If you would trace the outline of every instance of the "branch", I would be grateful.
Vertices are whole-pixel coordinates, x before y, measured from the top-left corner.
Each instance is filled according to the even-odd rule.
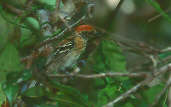
[[[151,106],[151,107],[155,107],[156,103],[157,105],[160,99],[169,87],[171,84],[171,77],[169,77],[168,81],[167,81],[165,86],[163,90],[159,93],[155,99],[155,100]]]
[[[168,107],[171,107],[171,87],[170,85],[168,92]]]
[[[129,90],[118,97],[114,100],[103,106],[104,107],[113,107],[114,105],[115,104],[123,99],[124,99],[128,97],[133,93],[137,91],[140,87],[144,86],[149,80],[147,79],[139,83]]]
[[[171,107],[171,86],[169,86],[168,89],[168,107]],[[169,79],[170,81],[171,78],[171,74],[170,72]]]
[[[108,72],[108,73],[92,74],[87,75],[89,74],[50,74],[47,76],[55,78],[71,77],[85,78],[88,79],[98,78],[111,77],[121,76],[134,77],[149,77],[147,76],[151,75],[151,73],[144,72],[132,73],[128,73],[112,72]],[[171,63],[169,64],[164,66],[160,68],[160,69],[153,72],[152,72],[152,76],[155,77],[159,76],[161,73],[164,73],[170,69],[171,69]]]
[[[87,17],[86,16],[82,16],[80,19],[73,24],[68,27],[70,28],[65,28],[62,32],[52,38],[48,39],[47,39],[41,43],[37,46],[35,48],[36,52],[39,51],[37,52],[41,53],[39,49],[40,48],[45,45],[51,43],[53,41],[57,40],[62,36],[66,33],[64,32],[66,32],[77,25],[78,24],[83,20]],[[28,56],[21,58],[21,62],[23,62],[27,60],[28,59],[32,58],[32,55],[28,55]],[[34,51],[33,50],[33,52],[34,52]]]
[[[166,65],[153,72],[154,77],[156,77],[168,71],[169,70],[171,70],[171,63],[170,63]]]
[[[154,16],[147,20],[148,24],[149,23],[157,19],[162,16],[161,12],[160,14]],[[167,13],[167,15],[170,10],[170,9],[169,7],[166,11],[165,9],[165,13]]]
[[[169,64],[164,66],[160,68],[156,71],[153,72],[152,75],[147,76],[145,80],[139,83],[132,88],[130,89],[126,92],[122,94],[118,97],[112,101],[108,103],[105,105],[103,106],[106,107],[113,107],[114,105],[115,104],[120,101],[128,97],[133,93],[135,92],[141,87],[145,85],[147,85],[155,78],[171,69],[171,63],[169,63]]]
[[[44,45],[48,44],[54,41],[59,39],[59,38],[65,34],[65,32],[66,32],[77,25],[78,24],[83,20],[87,17],[86,16],[82,16],[80,19],[73,24],[63,30],[62,32],[55,36],[51,38],[47,39],[38,45],[36,48],[37,49]]]
[[[99,78],[112,77],[122,76],[133,77],[144,77],[148,76],[149,73],[145,72],[135,73],[124,73],[114,72],[111,72],[107,73],[103,73],[97,74],[93,74],[87,75],[89,74],[85,75],[87,74],[50,74],[47,76],[55,78],[72,77],[84,78],[89,79]]]
[[[171,51],[171,47],[167,47],[169,48],[166,48],[160,51],[163,52],[167,52]]]
[[[122,35],[115,33],[107,31],[107,30],[94,25],[91,26],[93,26],[99,31],[106,34],[113,36],[111,39],[112,40],[116,41],[115,42],[120,44],[128,48],[130,48],[137,51],[141,53],[143,52],[149,54],[157,54],[162,52],[160,50],[155,48],[151,46],[146,43],[142,42],[138,42],[134,40],[132,40],[128,38],[126,38],[127,36]]]
[[[6,3],[4,3],[3,6],[9,10],[11,12],[18,15],[19,16],[23,15],[24,11],[20,9],[16,8],[13,6]]]

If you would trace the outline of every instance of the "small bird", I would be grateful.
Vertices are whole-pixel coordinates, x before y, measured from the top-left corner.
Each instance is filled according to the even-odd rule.
[[[76,26],[75,31],[72,36],[70,36],[67,38],[63,40],[56,46],[54,50],[56,50],[53,54],[50,61],[47,63],[48,67],[48,72],[55,71],[55,72],[64,71],[68,69],[69,68],[73,68],[73,66],[77,64],[77,60],[78,60],[80,56],[84,51],[85,50],[88,39],[89,33],[93,32],[96,30],[90,25],[81,25],[77,27]]]

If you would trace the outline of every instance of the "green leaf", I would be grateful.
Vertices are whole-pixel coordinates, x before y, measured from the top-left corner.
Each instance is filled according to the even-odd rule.
[[[6,78],[7,72],[0,72],[0,85],[4,80],[5,82]]]
[[[102,79],[99,78],[95,79],[94,83],[95,81],[95,85],[96,87],[101,86],[105,86],[105,81]]]
[[[158,12],[167,20],[171,23],[171,18],[162,10],[160,6],[156,1],[152,0],[146,0],[147,2],[153,6],[156,10]]]
[[[30,70],[22,70],[21,72],[15,71],[17,72],[9,72],[6,77],[7,79],[6,80],[10,83],[21,83],[19,82],[27,81],[32,78],[32,74]]]
[[[107,103],[108,101],[109,103],[109,100],[113,99],[118,95],[118,91],[117,86],[107,85],[106,87],[98,91],[97,98],[97,102],[98,100],[97,104],[99,107]]]
[[[140,100],[142,101],[138,103],[140,104],[137,104],[137,106],[142,107],[148,107],[148,104],[144,101]]]
[[[56,0],[37,0],[37,2],[43,5],[45,5],[43,6],[49,9],[55,9],[56,5]]]
[[[171,52],[166,52],[159,54],[159,57],[162,59],[167,58],[165,57],[171,56]]]
[[[38,20],[32,17],[27,17],[25,20],[25,24],[32,30],[39,31],[40,30],[40,26]]]
[[[167,104],[164,104],[163,107],[168,107]]]
[[[24,28],[21,28],[21,32],[20,45],[22,47],[33,45],[35,42],[36,44],[36,35],[32,35],[34,34],[29,30]]]
[[[133,83],[130,79],[128,80],[122,81],[121,85],[122,83],[122,87],[124,90],[128,90],[132,88],[133,87]]]
[[[113,78],[106,78],[106,84],[105,88],[99,89],[100,88],[96,89],[97,90],[93,93],[97,93],[97,107],[101,106],[107,103],[111,100],[116,98],[117,97],[131,88],[132,88],[133,84],[134,83],[130,80],[127,80],[129,79],[123,81],[122,79],[118,78],[116,80]],[[104,87],[103,83],[102,86],[100,83],[101,87]],[[124,105],[126,106],[122,105],[123,107],[127,107],[126,105]]]
[[[153,103],[155,99],[158,94],[159,92],[160,94],[160,90],[161,92],[164,87],[164,84],[160,84],[155,86],[154,86],[147,90],[143,92],[144,98],[145,99],[146,99],[149,104],[152,104]]]
[[[13,102],[16,100],[19,90],[19,86],[17,84],[7,83],[5,82],[2,87],[3,91],[7,98],[11,106],[12,107]]]
[[[46,5],[52,6],[56,5],[56,0],[47,0],[49,1],[45,0],[39,0],[37,1],[43,4],[47,4]]]
[[[9,72],[6,77],[7,78],[7,82],[10,83],[14,83],[14,85],[21,76],[21,73],[17,71],[15,72]]]
[[[132,103],[128,102],[122,107],[134,107],[134,105]]]
[[[0,14],[1,18],[5,21],[3,21],[0,23],[0,27],[2,22],[2,26],[1,29],[2,27],[4,31],[6,31],[5,35],[1,35],[4,36],[8,37],[8,34],[10,34],[14,32],[16,30],[14,29],[17,25],[17,27],[21,27],[29,29],[27,27],[22,24],[20,24],[21,18],[15,18],[16,16],[12,14],[10,14],[2,9],[1,7],[0,10]],[[4,25],[5,24],[7,25]]]
[[[35,98],[36,97],[41,97],[46,95],[45,87],[40,86],[38,87],[34,87],[30,88],[23,93],[24,96]]]
[[[2,84],[0,82],[0,105],[4,102],[6,98],[2,89]]]
[[[55,89],[59,90],[56,94],[52,93],[53,94],[49,94],[49,98],[53,98],[51,99],[55,98],[56,101],[58,101],[63,104],[66,103],[68,104],[66,105],[74,105],[74,107],[88,107],[89,103],[88,104],[88,99],[85,98],[79,91],[79,90],[73,88],[68,86],[62,85],[54,81],[52,81],[52,83]],[[82,106],[79,106],[80,105]]]
[[[103,40],[100,44],[96,50],[93,54],[93,55],[88,58],[88,63],[89,61],[90,65],[94,70],[94,71],[99,72],[104,72],[108,71],[121,72],[125,71],[126,67],[126,63],[125,58],[123,55],[121,50],[119,46],[114,43],[113,41],[107,40]]]
[[[23,70],[25,71],[21,71],[23,72],[21,78],[23,81],[26,81],[30,79],[31,77],[32,79],[32,74],[30,70]]]
[[[7,22],[6,21],[2,16],[1,14],[3,13],[1,13],[2,11],[0,8],[0,29],[1,27],[0,34],[0,51],[3,47],[4,49],[5,44],[8,42],[9,36],[8,35],[13,32],[13,25],[12,25]],[[6,13],[5,15],[7,15]]]
[[[34,107],[60,107],[56,104],[57,105],[52,104],[54,105],[48,104],[42,104],[44,103],[38,105],[34,105]]]
[[[17,50],[12,44],[8,44],[5,48],[0,55],[0,71],[17,71],[21,70],[22,67],[20,63],[20,59],[19,54]]]
[[[59,104],[59,106],[66,107],[89,107],[84,105],[85,104],[80,104],[80,102],[77,102],[72,99],[72,97],[68,96],[64,95],[66,94],[60,94],[62,95],[50,96],[49,97],[50,99],[58,102]]]

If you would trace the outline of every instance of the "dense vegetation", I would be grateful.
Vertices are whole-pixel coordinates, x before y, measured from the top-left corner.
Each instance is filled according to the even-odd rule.
[[[167,0],[80,0],[0,0],[0,106],[3,107],[171,107],[171,78],[170,73],[171,63],[171,47],[170,49],[171,32],[170,28],[171,19],[169,15],[171,1]]]

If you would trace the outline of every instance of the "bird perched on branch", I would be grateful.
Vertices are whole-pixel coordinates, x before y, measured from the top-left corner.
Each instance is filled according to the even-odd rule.
[[[57,72],[60,71],[64,71],[68,69],[69,68],[73,68],[74,65],[76,65],[77,61],[84,50],[85,50],[88,39],[88,37],[90,33],[95,31],[95,30],[92,26],[88,25],[81,25],[75,28],[75,32],[70,36],[67,38],[63,40],[55,47],[55,51],[53,55],[53,57],[51,57],[51,61],[50,61],[47,63],[48,69],[47,71],[49,72],[53,71]]]

